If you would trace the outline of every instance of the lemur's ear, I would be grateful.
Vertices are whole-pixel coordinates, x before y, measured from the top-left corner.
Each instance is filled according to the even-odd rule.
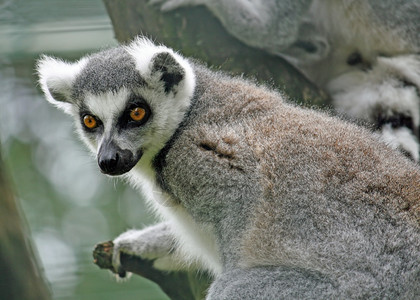
[[[143,37],[138,37],[124,49],[132,56],[135,61],[136,67],[146,82],[156,88],[162,86],[164,92],[168,95],[173,92],[174,98],[178,100],[191,98],[193,94],[195,86],[195,74],[189,61],[165,46],[156,45],[148,39]]]
[[[185,72],[183,68],[169,52],[161,52],[156,54],[152,57],[151,64],[151,70],[152,74],[156,72],[160,72],[160,79],[163,83],[165,92],[168,93],[174,89],[185,77]]]
[[[70,113],[72,105],[75,103],[71,96],[71,92],[72,86],[77,75],[84,64],[83,60],[76,63],[69,63],[47,56],[42,56],[37,63],[37,70],[39,77],[39,82],[47,100],[54,105],[68,113]]]

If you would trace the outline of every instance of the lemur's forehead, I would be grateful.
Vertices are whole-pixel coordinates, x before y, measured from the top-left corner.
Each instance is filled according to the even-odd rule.
[[[84,100],[82,110],[86,110],[90,114],[92,114],[99,118],[104,124],[106,126],[112,126],[115,121],[121,114],[126,108],[127,102],[131,96],[131,92],[127,88],[123,88],[116,92],[107,92],[98,94],[94,94],[90,93],[86,95]]]
[[[82,99],[87,94],[97,95],[110,92],[117,92],[123,88],[132,89],[144,85],[144,81],[137,69],[133,58],[122,46],[97,53],[91,56],[85,66],[77,76],[73,85],[73,96],[77,99]]]

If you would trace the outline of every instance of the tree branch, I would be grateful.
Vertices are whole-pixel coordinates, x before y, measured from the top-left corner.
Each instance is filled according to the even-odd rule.
[[[123,271],[124,272],[119,274],[120,277],[125,277],[126,275],[125,271],[133,273],[148,279],[158,284],[163,291],[173,299],[204,299],[204,292],[208,287],[211,280],[209,275],[203,273],[198,276],[192,272],[184,272],[180,271],[176,272],[164,272],[153,268],[153,261],[143,259],[139,257],[122,253],[120,258]],[[113,242],[111,241],[96,244],[93,252],[94,262],[99,268],[111,270],[114,274],[115,271],[112,265]]]

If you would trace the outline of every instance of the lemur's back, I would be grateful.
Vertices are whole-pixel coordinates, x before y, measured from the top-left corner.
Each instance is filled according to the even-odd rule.
[[[286,266],[316,271],[333,278],[342,289],[340,295],[359,296],[368,295],[361,286],[369,287],[372,296],[381,288],[383,295],[396,295],[403,286],[420,285],[418,266],[420,262],[420,171],[412,163],[372,138],[371,133],[321,113],[303,109],[284,103],[280,95],[244,82],[207,71],[196,65],[198,83],[192,109],[189,116],[174,139],[163,170],[163,177],[168,191],[182,202],[195,219],[211,225],[223,250],[222,256],[227,268],[266,266]],[[356,287],[360,290],[352,291]]]

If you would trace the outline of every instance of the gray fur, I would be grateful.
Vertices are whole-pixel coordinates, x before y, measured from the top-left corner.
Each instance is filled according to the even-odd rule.
[[[205,5],[221,22],[228,32],[246,44],[285,58],[303,72],[309,79],[329,93],[338,112],[375,128],[381,133],[383,138],[396,148],[400,148],[414,160],[419,162],[420,145],[416,133],[420,128],[420,96],[415,97],[402,94],[411,88],[395,86],[385,91],[381,85],[390,86],[393,80],[411,81],[409,77],[414,75],[416,79],[414,85],[420,90],[420,71],[417,63],[401,66],[404,56],[418,55],[420,51],[420,0],[373,0],[365,1],[343,0],[231,0],[227,1],[221,0],[204,1],[200,0],[150,0],[153,4],[160,3],[165,11],[187,5]],[[409,129],[410,135],[382,129],[376,119],[367,118],[364,112],[369,111],[374,115],[378,107],[375,102],[379,102],[383,108],[383,112],[396,112],[392,119],[396,117],[409,106],[409,117],[414,121],[414,130]],[[353,94],[364,88],[364,94],[371,95],[371,104],[357,112],[350,107],[362,105],[358,102],[360,95]],[[381,57],[396,57],[395,68],[382,68]],[[346,74],[357,78],[366,77],[362,84],[349,78],[343,78]],[[401,98],[401,105],[397,108],[391,99],[397,97]],[[360,56],[359,63],[354,62],[354,52]],[[370,72],[370,69],[382,69],[378,72]],[[335,86],[341,81],[339,91]],[[420,56],[415,59],[420,63]]]
[[[227,272],[215,280],[208,293],[208,299],[219,300],[267,299],[265,300],[288,299],[337,299],[337,294],[336,292],[337,284],[332,280],[323,274],[315,271],[313,272],[285,266],[286,267],[274,267],[256,268],[248,270],[235,269]]]
[[[122,251],[152,260],[158,269],[209,268],[216,276],[208,294],[207,299],[420,299],[420,171],[417,165],[373,137],[369,131],[323,113],[297,107],[286,102],[281,94],[245,80],[214,72],[171,53],[162,55],[169,64],[163,72],[183,74],[176,94],[185,96],[182,100],[165,90],[160,68],[153,68],[157,55],[151,55],[153,49],[160,54],[167,51],[140,40],[132,54],[142,56],[142,46],[150,56],[150,61],[145,68],[153,70],[151,77],[159,81],[137,92],[150,107],[153,118],[128,135],[112,118],[104,118],[105,128],[112,127],[109,137],[122,149],[141,150],[144,155],[127,174],[135,185],[141,187],[152,207],[167,221],[145,229],[128,231],[115,239],[114,268],[122,273],[119,257]],[[113,115],[124,111],[125,99],[109,99],[110,107],[102,107],[100,100],[85,99],[100,113]],[[97,97],[123,97],[112,89]],[[126,74],[124,66],[116,66],[115,74]],[[100,71],[105,67],[95,64],[100,61],[107,65],[107,60],[98,59],[93,66]],[[195,75],[195,85],[188,86],[185,81]],[[185,92],[193,86],[193,94]]]
[[[142,258],[150,260],[155,260],[166,256],[174,250],[175,246],[175,242],[170,230],[170,223],[162,222],[154,226],[150,226],[145,230],[141,231],[134,230],[128,231],[121,235],[116,239],[114,241],[114,250],[117,254],[123,252],[129,254],[138,255],[138,253],[142,253]],[[137,240],[144,241],[141,243],[132,243],[130,239],[126,239],[126,236],[130,237],[134,234]],[[114,256],[114,259],[119,259],[119,256]],[[120,272],[125,270],[119,269]]]
[[[81,73],[77,76],[73,86],[73,97],[76,99],[82,99],[86,93],[98,94],[111,91],[115,92],[119,91],[122,87],[133,90],[134,89],[145,84],[143,79],[135,69],[135,63],[131,55],[129,55],[123,48],[116,48],[103,51],[91,56],[88,63],[83,69]]]
[[[374,140],[368,132],[319,113],[303,110],[283,103],[280,96],[240,81],[195,68],[199,81],[189,120],[167,154],[165,166],[162,171],[163,180],[171,193],[184,205],[195,220],[214,225],[226,273],[218,278],[210,291],[211,299],[271,299],[294,298],[298,299],[341,298],[382,298],[403,299],[408,295],[413,299],[420,296],[420,235],[419,224],[420,172],[415,166]]]
[[[420,50],[420,18],[419,14],[420,10],[420,0],[407,0],[401,1],[387,0],[375,1],[369,0],[369,4],[372,8],[371,10],[376,22],[385,26],[391,30],[397,30],[399,34],[403,35],[405,39],[413,46],[414,51],[419,52]]]

